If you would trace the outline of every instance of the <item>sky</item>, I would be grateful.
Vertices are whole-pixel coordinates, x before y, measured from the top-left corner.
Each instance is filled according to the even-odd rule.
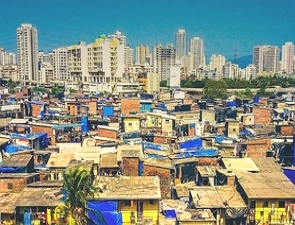
[[[47,0],[1,0],[0,15],[0,46],[7,51],[16,53],[16,29],[23,23],[33,24],[38,30],[39,51],[49,52],[55,48],[73,45],[81,41],[92,43],[101,34],[113,34],[117,29],[127,36],[127,44],[134,48],[139,44],[147,44],[151,47],[158,43],[164,45],[175,43],[175,34],[178,29],[185,29],[190,38],[199,37],[203,39],[206,57],[210,57],[213,54],[222,54],[232,59],[236,48],[239,56],[251,55],[254,45],[276,45],[281,48],[284,43],[290,41],[295,43],[295,24],[294,20],[295,0]]]

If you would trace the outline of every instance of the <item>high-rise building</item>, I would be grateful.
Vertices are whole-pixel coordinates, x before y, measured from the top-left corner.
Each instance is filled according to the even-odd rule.
[[[5,48],[0,48],[0,66],[9,65],[15,65],[16,63],[16,57],[15,53],[7,52],[3,49]]]
[[[252,64],[248,65],[245,69],[245,78],[246,80],[255,79],[256,77],[256,73],[257,75],[256,71],[256,67]]]
[[[210,58],[210,62],[209,66],[210,70],[213,70],[217,72],[221,72],[226,62],[226,60],[225,56],[221,55],[217,55],[213,54]]]
[[[279,72],[280,68],[279,60],[280,56],[280,49],[276,46],[270,46],[266,45],[268,46],[255,46],[253,50],[253,65],[256,67],[257,73],[264,72],[268,72],[275,73]]]
[[[192,61],[193,69],[202,68],[205,66],[205,59],[204,48],[203,41],[202,39],[198,37],[194,37],[194,38],[190,40],[190,57],[192,57]]]
[[[111,36],[112,38],[116,38],[120,41],[120,45],[123,45],[125,47],[127,45],[126,36],[125,34],[124,36],[120,30],[118,30],[112,35]]]
[[[159,73],[161,76],[161,80],[167,80],[170,74],[170,67],[175,65],[176,53],[174,47],[171,45],[169,45],[165,47],[161,46],[161,44],[155,44],[157,45],[153,47],[153,61],[154,73]]]
[[[145,64],[147,60],[147,58],[149,55],[149,46],[147,45],[138,45],[136,48],[136,63],[139,63],[141,65]]]
[[[282,47],[282,54],[281,67],[281,71],[285,73],[290,74],[294,72],[293,62],[294,54],[294,46],[292,42],[286,42]]]
[[[180,59],[184,56],[187,56],[188,52],[188,36],[184,29],[179,29],[175,35],[175,41],[176,55],[176,59]]]
[[[18,66],[18,80],[23,82],[25,84],[28,82],[38,83],[38,76],[39,78],[38,71],[38,44],[37,29],[30,24],[22,24],[21,27],[17,28],[17,44]]]
[[[62,47],[53,50],[53,64],[54,72],[53,72],[55,80],[65,81],[69,81],[70,79],[68,68],[68,61],[67,57],[68,53],[68,48],[66,47]]]
[[[131,49],[131,47],[127,45],[124,50],[124,60],[125,68],[127,68],[133,66],[134,55],[134,51],[132,47]]]

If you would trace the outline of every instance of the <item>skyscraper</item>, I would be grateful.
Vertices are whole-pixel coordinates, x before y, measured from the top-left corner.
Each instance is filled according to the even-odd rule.
[[[175,41],[176,55],[176,59],[181,59],[182,57],[187,55],[188,51],[188,36],[184,29],[179,29],[175,35]]]
[[[293,67],[294,49],[294,44],[293,46],[292,42],[286,42],[282,47],[282,56],[281,67],[281,71],[286,73],[289,74],[293,73]]]
[[[17,28],[17,44],[18,66],[18,80],[23,82],[25,84],[28,82],[38,83],[38,76],[39,78],[38,71],[38,44],[37,29],[30,24],[22,24],[21,27]]]
[[[193,69],[202,68],[203,68],[205,64],[205,60],[204,49],[203,41],[202,39],[198,37],[194,37],[194,38],[190,40],[190,51],[192,59]]]
[[[146,62],[146,59],[149,55],[149,49],[148,45],[138,45],[136,48],[136,62],[142,65],[143,64]]]
[[[275,73],[279,72],[280,68],[279,61],[280,53],[280,49],[276,46],[270,46],[266,45],[268,46],[255,46],[253,50],[253,63],[257,70],[257,73],[265,71],[266,72],[270,72]]]
[[[170,75],[170,67],[175,65],[175,50],[173,46],[171,45],[166,46],[168,47],[164,47],[159,44],[158,44],[154,47],[153,48],[153,61],[154,73],[159,73],[161,76],[161,80],[167,80],[169,75]]]

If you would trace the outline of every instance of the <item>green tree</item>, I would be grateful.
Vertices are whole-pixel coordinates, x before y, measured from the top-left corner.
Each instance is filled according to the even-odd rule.
[[[64,204],[58,206],[55,210],[56,217],[58,218],[58,225],[83,225],[88,224],[90,221],[95,222],[88,216],[91,211],[97,217],[97,221],[99,221],[99,224],[105,224],[106,222],[103,217],[101,213],[93,210],[88,207],[87,201],[89,198],[93,199],[98,197],[98,189],[93,186],[93,179],[91,173],[80,166],[68,169],[63,173],[63,178],[64,182],[63,186],[63,190],[65,194],[65,200]]]
[[[227,85],[225,81],[223,80],[208,80],[205,85],[204,89],[203,90],[203,97],[209,99],[221,98],[223,99],[227,97]]]
[[[164,81],[160,81],[160,87],[167,87],[167,80],[162,80]]]

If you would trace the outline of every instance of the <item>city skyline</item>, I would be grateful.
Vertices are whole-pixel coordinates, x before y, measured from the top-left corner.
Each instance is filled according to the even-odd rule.
[[[147,45],[151,48],[160,42],[164,47],[168,44],[174,44],[174,34],[180,29],[184,29],[188,34],[189,39],[199,37],[204,40],[205,52],[207,57],[213,54],[224,54],[229,60],[233,58],[236,45],[240,56],[252,55],[253,47],[257,45],[276,45],[280,47],[286,42],[294,42],[295,32],[294,25],[292,21],[292,11],[295,7],[295,2],[291,0],[285,0],[281,3],[274,0],[268,1],[264,0],[256,1],[252,0],[236,2],[232,0],[193,1],[187,0],[180,2],[163,0],[158,2],[154,0],[138,3],[133,0],[119,1],[89,1],[85,2],[80,0],[72,1],[61,1],[53,0],[45,4],[39,1],[33,0],[29,2],[17,0],[13,2],[7,1],[2,2],[2,11],[0,18],[4,22],[0,24],[1,33],[0,40],[0,46],[9,51],[16,52],[16,28],[25,23],[30,23],[38,29],[39,50],[47,52],[59,47],[74,45],[79,41],[92,42],[101,34],[111,34],[120,29],[127,38],[127,43],[134,49],[140,44]]]

